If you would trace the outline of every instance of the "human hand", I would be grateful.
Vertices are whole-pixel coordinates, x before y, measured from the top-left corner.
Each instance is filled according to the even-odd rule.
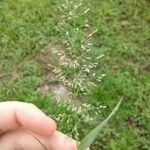
[[[51,150],[77,150],[77,142],[74,140],[67,137],[67,136],[60,132],[56,130],[56,125],[54,121],[50,118],[46,116],[43,112],[33,105],[28,103],[18,102],[1,102],[0,105],[0,150],[23,150],[46,150],[44,149]]]

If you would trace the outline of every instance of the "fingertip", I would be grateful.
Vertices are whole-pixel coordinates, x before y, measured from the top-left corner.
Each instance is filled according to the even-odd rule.
[[[69,149],[67,150],[71,149],[69,150],[77,150],[77,142],[75,140],[71,139],[70,143],[69,141],[68,144]]]
[[[48,120],[46,121],[45,119],[45,124],[47,122],[45,130],[44,135],[48,137],[52,135],[57,129],[57,126],[55,121],[49,117],[44,118]],[[47,129],[46,130],[46,128],[47,128]]]
[[[57,149],[61,150],[59,149],[64,150],[77,150],[77,142],[74,140],[70,138],[62,133],[58,131],[57,131],[51,136],[50,140],[50,144],[49,142],[50,146],[48,146],[52,149]]]

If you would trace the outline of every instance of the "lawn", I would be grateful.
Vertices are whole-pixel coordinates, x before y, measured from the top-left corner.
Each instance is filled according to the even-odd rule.
[[[0,3],[0,101],[14,100],[33,103],[44,111],[48,115],[55,119],[58,124],[58,129],[80,141],[85,135],[108,115],[115,106],[121,97],[123,97],[123,101],[121,106],[118,111],[91,147],[92,150],[108,149],[115,150],[148,150],[150,146],[150,129],[149,127],[150,111],[150,29],[149,25],[150,21],[150,4],[149,0],[128,0],[124,1],[120,0],[60,0],[31,0],[1,0]]]

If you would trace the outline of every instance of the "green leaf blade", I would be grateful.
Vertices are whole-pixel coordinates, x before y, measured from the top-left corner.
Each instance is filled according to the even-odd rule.
[[[123,99],[123,97],[122,97],[116,106],[107,118],[101,123],[96,127],[84,138],[83,139],[79,145],[78,146],[78,150],[86,150],[89,146],[90,148],[90,146],[94,141],[99,133],[102,129],[107,123],[111,118],[117,111],[120,106]]]

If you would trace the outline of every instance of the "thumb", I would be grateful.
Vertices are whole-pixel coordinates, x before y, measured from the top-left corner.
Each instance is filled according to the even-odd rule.
[[[1,131],[5,132],[8,130],[20,128],[23,128],[32,132],[46,136],[48,136],[52,134],[56,129],[56,125],[54,121],[48,117],[40,110],[32,104],[20,102],[1,102],[0,105],[0,130],[3,130]]]

